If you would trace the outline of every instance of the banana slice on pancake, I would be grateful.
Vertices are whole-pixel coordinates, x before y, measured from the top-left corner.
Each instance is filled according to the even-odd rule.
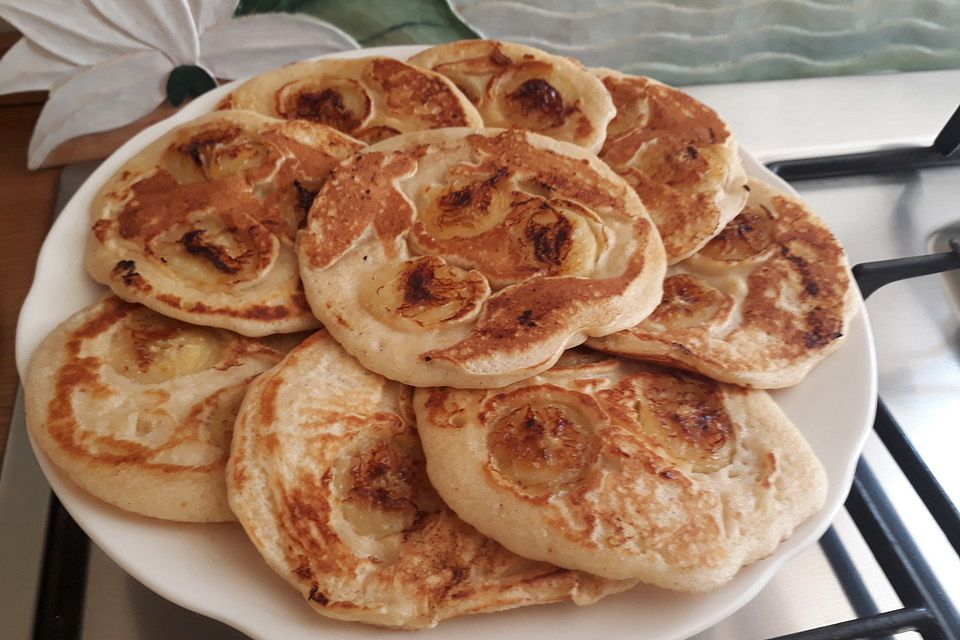
[[[634,578],[670,590],[701,592],[716,588],[731,579],[742,566],[767,555],[824,502],[826,481],[823,468],[802,436],[765,392],[722,384],[695,375],[610,356],[573,350],[552,369],[523,382],[498,390],[418,389],[413,400],[431,482],[446,502],[461,518],[517,554],[616,579]]]
[[[246,109],[282,119],[301,119],[330,126],[357,139],[372,143],[406,132],[447,127],[483,127],[483,121],[473,106],[447,78],[440,74],[387,57],[370,57],[357,59],[332,60],[328,59],[296,63],[256,76],[231,93],[221,104],[219,108]]]
[[[27,424],[36,444],[70,479],[91,494],[122,509],[157,518],[191,522],[217,522],[235,520],[227,502],[224,476],[234,419],[249,382],[279,361],[301,336],[289,335],[257,340],[219,329],[189,325],[111,296],[75,314],[51,333],[34,353],[25,384]]]
[[[713,110],[684,92],[646,77],[633,76],[606,69],[595,69],[612,98],[618,114],[607,127],[605,144],[598,155],[635,189],[655,222],[663,238],[669,264],[674,264],[690,256],[721,231],[726,224],[742,210],[747,198],[747,176],[739,158],[737,144],[727,126]]]
[[[92,207],[93,224],[85,259],[89,273],[125,300],[142,303],[160,313],[191,323],[228,329],[251,336],[300,331],[318,326],[302,293],[293,243],[294,235],[331,167],[365,145],[328,127],[304,121],[285,122],[250,112],[223,111],[205,115],[168,133],[133,157],[102,189]]]
[[[571,599],[583,605],[632,586],[636,582],[607,580],[518,557],[458,519],[443,503],[428,481],[410,403],[412,390],[366,370],[322,330],[293,350],[282,363],[252,384],[237,419],[227,476],[230,504],[266,563],[302,594],[310,606],[322,615],[390,627],[423,628],[454,616]]]
[[[591,347],[637,359],[664,363],[701,373],[717,380],[758,388],[781,388],[799,383],[812,368],[840,346],[857,309],[857,293],[843,247],[824,224],[801,200],[754,179],[749,182],[750,196],[745,209],[693,257],[669,268],[664,285],[664,299],[654,312],[636,327],[587,342]]]
[[[665,263],[660,237],[633,190],[594,156],[579,147],[525,131],[448,129],[405,134],[372,146],[334,171],[314,202],[305,228],[297,235],[301,272],[309,304],[333,336],[367,367],[387,377],[416,386],[492,387],[506,385],[548,368],[566,348],[582,343],[587,336],[605,335],[636,324],[659,303]]]
[[[488,40],[472,40],[448,43],[430,48],[412,57],[409,63],[438,72],[451,79],[478,109],[486,126],[523,129],[581,146],[595,153],[602,148],[608,125],[615,112],[610,96],[602,83],[577,61],[524,45]]]

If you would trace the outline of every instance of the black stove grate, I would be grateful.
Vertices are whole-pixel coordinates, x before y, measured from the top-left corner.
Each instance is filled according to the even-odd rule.
[[[924,558],[867,463],[861,459],[845,506],[904,608],[881,613],[834,529],[830,528],[819,542],[858,618],[770,639],[775,640],[843,640],[887,638],[891,635],[914,630],[926,640],[960,640],[960,616]],[[54,495],[52,495],[34,631],[34,640],[76,640],[81,634],[89,541]],[[767,166],[786,181],[834,177],[960,164],[960,111],[959,107],[930,147],[900,148],[864,153],[774,162]],[[874,429],[956,551],[960,555],[960,513],[880,399]],[[960,268],[960,238],[950,240],[951,252],[861,264],[853,268],[864,299],[886,283]]]

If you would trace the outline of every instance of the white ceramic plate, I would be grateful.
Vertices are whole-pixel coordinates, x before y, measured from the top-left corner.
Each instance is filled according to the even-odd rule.
[[[844,345],[795,387],[773,393],[776,400],[803,433],[826,467],[830,485],[826,507],[803,525],[769,557],[742,569],[730,583],[706,595],[680,594],[643,586],[583,608],[564,603],[450,620],[433,630],[418,632],[417,637],[456,637],[462,640],[510,635],[531,640],[593,637],[668,640],[686,638],[715,624],[753,599],[783,563],[817,540],[835,517],[849,490],[855,465],[873,421],[876,393],[875,350],[862,302]],[[228,624],[257,639],[316,640],[323,638],[411,638],[410,632],[391,632],[359,624],[339,623],[313,613],[294,590],[266,566],[238,524],[180,524],[141,517],[116,509],[85,494],[37,452],[40,465],[61,502],[92,540],[129,574],[162,596],[182,606]],[[105,293],[82,269],[92,199],[104,183],[135,153],[172,128],[211,110],[236,82],[203,95],[174,116],[139,133],[103,163],[71,199],[49,233],[40,254],[34,282],[20,314],[16,344],[18,368],[23,378],[32,353],[40,341],[61,322]],[[376,54],[406,59],[422,47],[387,47],[340,54],[342,58]],[[744,152],[748,174],[790,188]]]

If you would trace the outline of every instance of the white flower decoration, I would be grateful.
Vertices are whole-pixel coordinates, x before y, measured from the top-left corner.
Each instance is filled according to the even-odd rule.
[[[35,170],[59,144],[77,136],[121,127],[151,112],[166,99],[168,77],[178,67],[201,67],[211,78],[232,79],[249,76],[297,60],[360,46],[352,37],[328,23],[303,15],[276,13],[232,17],[239,0],[0,0],[0,16],[16,27],[25,36],[0,59],[0,94],[33,90],[51,90],[37,123],[28,150],[28,167]]]

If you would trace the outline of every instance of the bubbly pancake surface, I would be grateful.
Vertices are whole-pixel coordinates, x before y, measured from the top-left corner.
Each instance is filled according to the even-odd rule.
[[[603,146],[607,125],[615,111],[610,96],[600,81],[576,61],[527,46],[490,40],[473,40],[448,43],[430,48],[412,57],[410,63],[441,73],[452,80],[478,109],[486,126],[529,130],[560,140],[576,144],[596,153]]]
[[[247,109],[277,118],[300,119],[327,125],[364,142],[373,143],[405,132],[448,127],[482,127],[484,122],[473,106],[447,78],[440,74],[387,57],[370,57],[345,60],[328,59],[296,63],[259,75],[240,86],[221,103],[220,108]]]
[[[429,627],[448,617],[570,599],[583,605],[633,585],[633,581],[611,581],[518,557],[458,519],[443,503],[428,481],[410,403],[411,389],[366,370],[323,330],[301,344],[279,365],[252,384],[237,420],[227,478],[231,506],[268,565],[298,590],[312,608],[325,616],[386,626],[410,628]]]
[[[749,181],[750,197],[744,211],[730,222],[719,235],[688,260],[668,268],[663,301],[651,315],[636,327],[588,342],[592,347],[634,358],[670,364],[702,373],[717,380],[761,388],[780,388],[799,383],[814,366],[839,347],[856,311],[856,291],[844,250],[823,222],[798,199],[756,180]]]
[[[665,244],[668,264],[674,264],[693,254],[720,231],[743,207],[747,198],[747,177],[739,158],[737,144],[727,126],[713,110],[686,93],[646,77],[633,76],[606,69],[596,69],[596,73],[612,96],[617,113],[608,126],[606,140],[599,156],[635,189],[657,225]]]
[[[48,336],[34,354],[25,385],[27,422],[36,444],[72,480],[92,495],[121,508],[156,518],[197,522],[215,522],[235,519],[227,503],[224,475],[234,420],[249,381],[279,361],[298,336],[251,339],[223,330],[189,325],[111,296],[75,314]]]
[[[165,135],[132,158],[102,189],[92,207],[93,224],[86,254],[87,269],[95,279],[110,286],[122,299],[143,304],[161,313],[196,324],[226,328],[251,336],[298,331],[317,326],[301,290],[293,240],[297,229],[307,212],[318,189],[336,162],[360,149],[363,144],[326,126],[303,121],[285,122],[249,112],[225,111],[208,114]]]
[[[510,549],[528,557],[613,578],[635,578],[663,588],[698,592],[716,588],[731,579],[741,566],[768,555],[796,526],[821,507],[825,498],[825,473],[806,442],[765,392],[727,385],[675,370],[573,350],[551,370],[523,382],[498,390],[417,389],[414,405],[431,481],[447,503],[459,516]]]
[[[379,143],[337,168],[318,195],[298,242],[301,273],[310,306],[337,340],[367,367],[392,379],[416,386],[448,385],[464,387],[502,386],[548,368],[566,347],[634,325],[659,303],[665,263],[659,235],[634,192],[594,156],[575,146],[530,133],[513,130],[450,130],[411,133]]]

